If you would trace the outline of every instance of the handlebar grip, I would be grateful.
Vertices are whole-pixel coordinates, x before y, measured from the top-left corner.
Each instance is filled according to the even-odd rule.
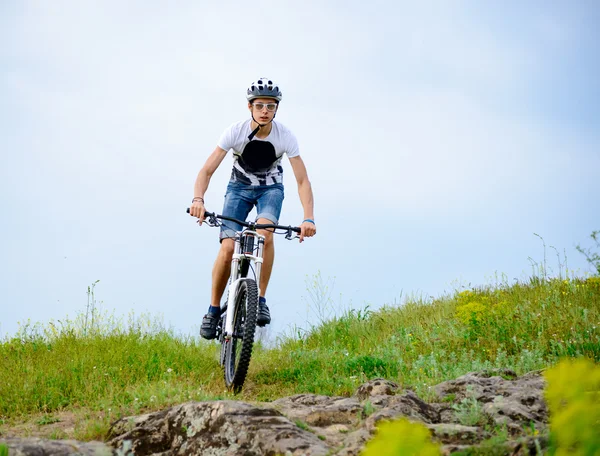
[[[205,217],[211,217],[215,216],[215,213],[206,211],[205,210],[205,214],[204,212]],[[186,209],[186,213],[190,214],[190,209],[189,207]]]

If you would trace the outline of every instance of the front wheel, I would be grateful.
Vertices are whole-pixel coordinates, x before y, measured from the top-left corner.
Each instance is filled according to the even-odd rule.
[[[255,333],[258,308],[258,288],[256,282],[251,279],[246,279],[240,282],[234,301],[234,308],[228,310],[234,312],[233,319],[233,333],[230,339],[222,341],[225,345],[224,374],[226,386],[231,389],[236,393],[240,391],[245,380],[251,357]]]

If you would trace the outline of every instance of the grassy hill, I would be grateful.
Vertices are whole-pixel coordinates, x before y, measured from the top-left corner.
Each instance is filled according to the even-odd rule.
[[[330,395],[351,395],[360,384],[373,377],[386,377],[414,390],[424,399],[431,398],[430,386],[468,372],[491,368],[511,368],[519,374],[555,365],[562,357],[584,357],[600,362],[600,276],[586,278],[552,279],[534,277],[526,282],[465,290],[427,302],[409,300],[401,306],[388,307],[372,312],[367,309],[348,311],[307,331],[285,337],[273,348],[256,347],[244,391],[236,399],[267,401],[284,396],[306,392]],[[73,416],[71,428],[53,428],[50,438],[103,439],[111,421],[123,416],[151,411],[190,400],[210,400],[233,396],[225,390],[218,358],[219,344],[194,338],[177,337],[160,323],[144,316],[121,321],[111,316],[93,314],[94,321],[81,314],[77,319],[23,327],[17,336],[0,342],[0,431],[21,429],[23,435],[67,416]]]

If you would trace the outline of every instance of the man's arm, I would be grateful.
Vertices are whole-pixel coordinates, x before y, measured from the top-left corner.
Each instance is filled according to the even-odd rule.
[[[190,210],[190,215],[198,218],[203,222],[205,209],[204,206],[204,195],[208,187],[211,178],[214,173],[228,152],[218,146],[217,146],[208,158],[198,174],[194,187],[194,200]]]
[[[314,206],[312,189],[303,160],[300,156],[297,156],[289,159],[298,185],[298,190],[300,199],[304,212],[304,220],[301,226],[300,242],[304,241],[304,237],[313,237],[316,233],[316,226],[314,222]],[[311,220],[311,222],[306,220]]]

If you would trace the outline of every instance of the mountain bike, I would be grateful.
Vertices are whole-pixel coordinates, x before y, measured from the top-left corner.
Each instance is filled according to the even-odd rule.
[[[225,386],[237,393],[241,390],[247,374],[253,347],[257,319],[259,298],[260,293],[259,286],[265,237],[256,231],[262,229],[272,229],[275,234],[285,234],[286,239],[291,240],[297,238],[297,234],[301,231],[299,227],[285,226],[274,224],[259,224],[255,222],[246,222],[233,218],[205,211],[205,221],[209,226],[218,227],[222,225],[225,220],[237,223],[244,228],[240,231],[236,231],[234,252],[232,257],[230,278],[227,298],[221,305],[221,313],[217,328],[217,340],[221,343],[220,358],[220,364],[224,371]]]

